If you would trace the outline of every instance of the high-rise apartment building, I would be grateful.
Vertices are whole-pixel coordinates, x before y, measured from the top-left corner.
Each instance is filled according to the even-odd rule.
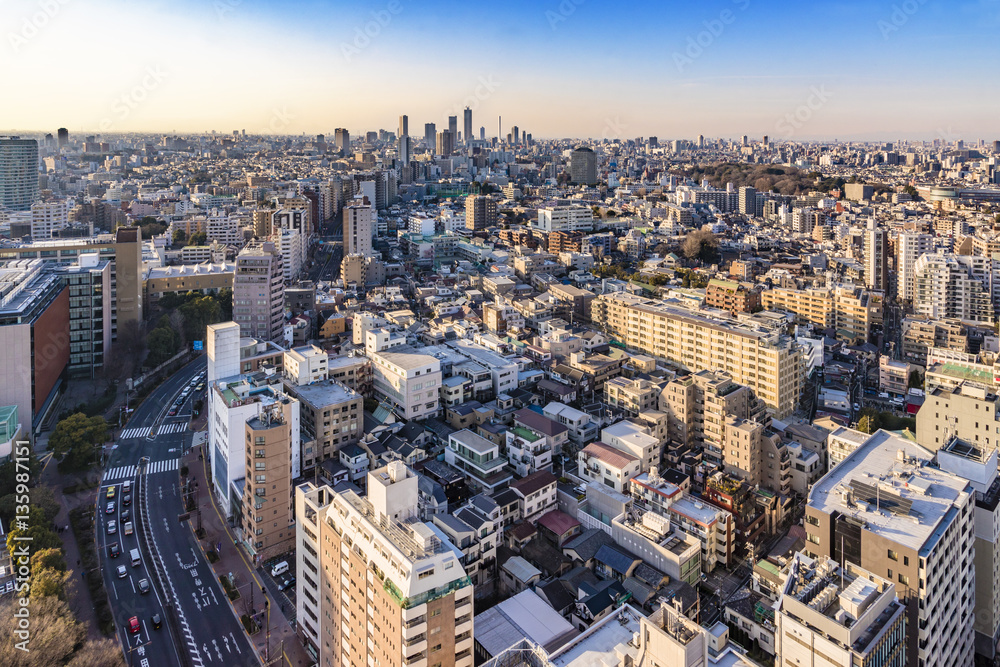
[[[935,253],[921,255],[914,264],[914,278],[913,307],[917,314],[939,319],[956,319],[965,322],[980,322],[991,325],[994,321],[995,306],[994,290],[1000,289],[1000,281],[995,280],[994,262],[992,258],[971,255],[939,254]]]
[[[373,206],[367,196],[360,199],[355,199],[353,204],[345,207],[343,211],[344,255],[360,254],[368,258],[372,253],[372,238],[375,232],[375,218],[376,214]]]
[[[295,543],[294,511],[291,484],[293,478],[292,461],[293,436],[292,427],[298,429],[297,404],[286,398],[266,405],[258,404],[260,411],[244,423],[245,461],[245,476],[242,512],[244,542],[254,556],[262,561],[291,550]]]
[[[243,336],[257,338],[269,341],[280,339],[283,335],[284,315],[284,271],[281,256],[273,242],[247,245],[237,256],[233,288],[233,320],[240,325]]]
[[[466,199],[465,205],[466,209],[465,216],[466,228],[474,231],[478,231],[490,228],[496,226],[497,222],[497,204],[495,200],[488,196],[484,195],[469,195]]]
[[[594,185],[598,183],[597,174],[597,157],[593,150],[588,147],[580,146],[572,151],[570,159],[570,175],[572,184]]]
[[[348,130],[344,128],[336,128],[334,134],[334,143],[338,151],[341,156],[347,156],[350,152],[350,135]]]
[[[463,555],[437,526],[418,520],[418,477],[399,460],[368,473],[366,498],[350,490],[341,492],[307,483],[295,489],[297,600],[298,633],[316,651],[320,667],[379,665],[386,667],[410,665],[452,665],[466,667],[473,666],[473,586],[460,561]]]
[[[888,244],[886,231],[878,226],[875,220],[870,220],[864,233],[864,277],[866,286],[871,290],[884,291],[888,289]]]
[[[906,607],[906,664],[910,667],[972,666],[974,653],[974,620],[976,592],[974,521],[975,494],[970,482],[932,465],[932,453],[915,443],[880,430],[864,442],[811,488],[804,523],[807,536],[805,551],[810,558],[831,558],[838,563],[851,563],[896,584],[896,594]]]
[[[37,141],[33,139],[22,139],[15,136],[0,138],[0,208],[12,211],[28,211],[39,198],[39,158]]]
[[[795,555],[774,614],[775,665],[839,667],[904,667],[906,663],[906,615],[904,607],[898,600],[894,582],[867,571],[851,562],[841,564],[828,558],[811,559],[800,552]]]
[[[753,217],[758,215],[757,210],[757,192],[755,188],[748,186],[739,187],[738,196],[738,202],[739,212],[744,215]]]
[[[60,149],[69,145],[69,134],[67,128],[59,128],[57,131],[57,141],[59,150]]]
[[[408,121],[408,116],[404,114],[405,115],[400,115],[399,119],[398,138],[406,137],[409,136]]]
[[[209,384],[223,378],[233,377],[240,373],[240,349],[241,327],[236,323],[231,321],[208,325],[206,339],[207,371],[206,382]]]
[[[467,146],[474,140],[473,127],[473,111],[468,107],[466,107],[463,112],[463,140]]]
[[[897,299],[901,301],[912,301],[915,293],[915,263],[924,254],[934,252],[934,235],[917,232],[901,232],[897,237],[895,248],[896,252]]]
[[[425,123],[424,142],[427,148],[432,151],[435,149],[437,133],[435,123]]]
[[[66,227],[69,222],[69,206],[66,200],[59,201],[35,202],[31,207],[31,236],[33,241],[44,241],[52,238],[54,234]]]
[[[566,205],[561,205],[538,209],[537,229],[549,233],[555,232],[592,231],[594,224],[593,210],[586,206]]]
[[[868,342],[874,325],[883,323],[883,300],[881,295],[873,294],[865,290],[848,286],[839,286],[832,289],[822,288],[797,289],[777,287],[761,292],[761,303],[765,309],[794,313],[799,323],[814,326],[822,330],[832,330],[837,339],[853,344]]]
[[[451,130],[443,130],[437,134],[436,154],[442,156],[449,156],[454,152],[455,140],[455,136]]]
[[[448,116],[448,130],[451,134],[453,145],[457,144],[458,136],[458,116]]]
[[[796,410],[803,372],[799,346],[781,331],[756,325],[737,324],[728,320],[718,320],[693,311],[626,293],[600,295],[592,303],[591,321],[628,347],[679,364],[691,372],[703,370],[726,370],[734,382],[750,387],[778,418],[788,415]]]

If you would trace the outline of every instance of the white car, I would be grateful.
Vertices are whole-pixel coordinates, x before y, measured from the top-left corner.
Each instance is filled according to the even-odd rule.
[[[107,522],[107,535],[115,534],[117,531],[116,522],[112,520]]]
[[[125,566],[124,565],[120,565],[117,569],[117,574],[118,578],[125,578],[127,575],[127,570]]]

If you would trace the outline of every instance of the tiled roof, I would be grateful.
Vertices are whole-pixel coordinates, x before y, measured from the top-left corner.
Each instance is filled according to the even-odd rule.
[[[586,446],[582,452],[596,458],[607,465],[620,469],[624,468],[630,464],[639,460],[638,458],[628,453],[617,449],[603,442],[595,442]]]

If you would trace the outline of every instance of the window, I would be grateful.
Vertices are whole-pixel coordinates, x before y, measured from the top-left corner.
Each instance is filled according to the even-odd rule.
[[[898,561],[898,554],[894,550],[890,549],[888,551],[888,558],[893,561]]]
[[[898,576],[898,580],[900,584],[906,585],[908,586],[909,585],[908,576],[901,573]]]

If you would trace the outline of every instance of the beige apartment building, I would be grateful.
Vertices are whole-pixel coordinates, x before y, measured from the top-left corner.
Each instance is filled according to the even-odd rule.
[[[644,379],[631,379],[619,376],[606,381],[604,386],[605,400],[609,406],[618,407],[633,415],[643,412],[658,409],[661,385]]]
[[[301,485],[296,489],[297,613],[299,634],[316,652],[321,667],[369,665],[423,667],[442,665],[473,666],[473,586],[460,561],[462,555],[437,526],[417,520],[418,490],[417,475],[398,460],[368,473],[368,495],[363,498],[349,490],[339,494],[327,486]]]
[[[285,400],[262,406],[259,414],[245,422],[246,468],[242,515],[244,538],[254,554],[262,561],[289,551],[294,545],[295,531],[291,492],[292,468],[292,432],[293,416],[290,401]]]
[[[723,370],[730,374],[733,381],[750,387],[776,417],[781,418],[794,412],[798,402],[803,370],[799,345],[780,331],[760,325],[711,318],[687,309],[626,293],[600,295],[593,303],[592,321],[628,347],[671,362],[694,372],[705,370]]]
[[[979,447],[990,449],[1000,447],[1000,412],[997,394],[976,383],[965,382],[951,389],[939,388],[930,391],[916,417],[916,432],[917,442],[931,451],[937,451],[954,436]]]
[[[867,342],[871,333],[872,325],[882,323],[882,297],[857,288],[839,287],[833,289],[817,288],[804,289],[776,288],[764,291],[761,296],[763,307],[769,310],[777,310],[794,313],[800,323],[811,324],[823,329],[833,329],[837,339],[849,342]]]
[[[926,366],[928,350],[933,347],[961,352],[966,352],[968,348],[968,329],[960,320],[950,320],[908,317],[903,320],[902,346],[904,360],[920,366]]]

